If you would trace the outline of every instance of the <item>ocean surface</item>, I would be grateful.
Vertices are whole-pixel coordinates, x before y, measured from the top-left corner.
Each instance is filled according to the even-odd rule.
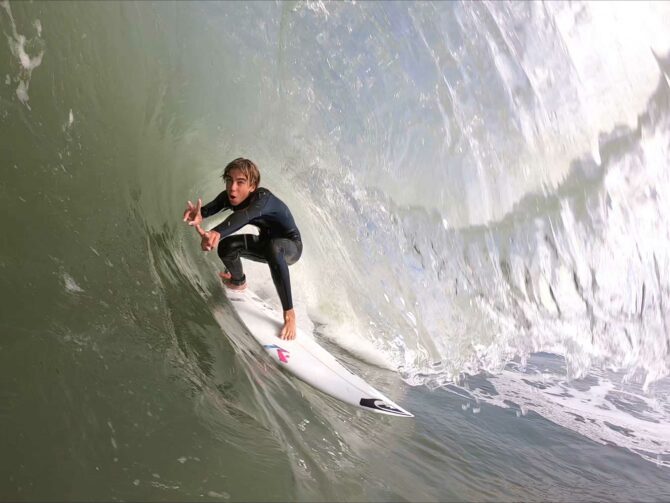
[[[0,415],[0,501],[669,501],[670,491],[670,2],[135,2],[1,1],[0,6]],[[180,220],[188,199],[209,201],[221,191],[223,166],[239,155],[253,159],[261,169],[262,183],[289,205],[304,237],[304,254],[290,271],[299,324],[348,367],[417,416],[413,420],[370,414],[323,395],[273,366],[236,318],[216,276],[222,267],[215,253],[202,253],[196,233]],[[251,289],[279,307],[267,266],[245,265]]]

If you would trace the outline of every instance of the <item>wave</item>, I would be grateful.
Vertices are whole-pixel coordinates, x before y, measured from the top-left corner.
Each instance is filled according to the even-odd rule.
[[[304,257],[292,269],[301,323],[362,360],[398,372],[408,384],[440,388],[484,372],[503,375],[511,361],[522,370],[539,351],[559,355],[566,366],[558,375],[577,380],[614,371],[616,385],[639,384],[644,395],[669,374],[668,305],[668,121],[667,4],[527,3],[196,3],[10,4],[4,1],[0,17],[5,35],[2,134],[13,139],[4,191],[14,223],[40,222],[43,238],[54,246],[53,258],[35,257],[36,271],[57,281],[67,298],[87,298],[88,306],[108,304],[172,351],[189,383],[213,391],[217,366],[211,327],[232,323],[217,307],[216,259],[204,259],[179,220],[186,199],[213,197],[220,189],[220,174],[227,161],[242,154],[260,164],[264,182],[293,209],[305,240]],[[272,400],[245,383],[254,399],[240,407],[255,414]],[[253,270],[260,293],[273,297],[269,275],[261,268]],[[145,322],[137,313],[146,308],[164,314]],[[208,321],[194,323],[182,301]],[[28,203],[26,213],[11,212],[13,205]],[[243,343],[232,341],[232,350],[243,355]]]

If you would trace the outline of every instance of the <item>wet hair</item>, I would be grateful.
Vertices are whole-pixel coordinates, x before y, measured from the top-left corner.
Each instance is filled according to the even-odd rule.
[[[236,169],[242,172],[247,178],[250,184],[256,187],[258,187],[260,183],[260,173],[258,168],[255,163],[248,159],[240,157],[230,162],[225,168],[222,177],[225,181],[231,171]]]

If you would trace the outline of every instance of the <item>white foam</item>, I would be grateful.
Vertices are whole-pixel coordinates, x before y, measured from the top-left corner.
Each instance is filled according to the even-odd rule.
[[[650,461],[670,467],[670,458],[663,460],[663,456],[670,457],[670,411],[662,404],[667,403],[668,395],[653,396],[643,393],[632,386],[614,382],[602,376],[597,376],[597,382],[580,391],[562,376],[546,372],[536,373],[506,370],[490,379],[499,395],[491,395],[478,389],[471,393],[479,399],[506,408],[511,406],[510,402],[520,407],[521,415],[533,411],[553,422],[577,432],[594,441],[603,444],[610,443],[629,449]],[[636,405],[639,410],[627,410],[626,403]]]
[[[64,272],[62,273],[62,277],[64,284],[66,290],[70,292],[76,293],[80,293],[84,292],[84,288],[83,290],[70,275]]]
[[[28,103],[29,97],[28,92],[32,71],[41,65],[44,54],[44,49],[40,49],[37,55],[32,58],[25,49],[27,40],[25,36],[18,33],[8,0],[0,3],[0,4],[6,12],[9,18],[12,29],[12,36],[7,38],[11,52],[23,69],[18,76],[19,83],[16,90],[16,95],[20,102],[30,109]],[[37,31],[37,38],[40,38],[42,31],[41,21],[36,20],[34,24]]]
[[[396,370],[396,368],[383,352],[363,335],[367,332],[353,322],[350,317],[350,322],[343,321],[335,322],[325,325],[320,328],[320,334],[326,337],[339,346],[363,360],[375,366],[389,370]]]

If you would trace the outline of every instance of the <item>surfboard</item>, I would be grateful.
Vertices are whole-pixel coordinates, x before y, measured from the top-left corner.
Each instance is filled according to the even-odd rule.
[[[283,317],[279,312],[259,297],[248,288],[243,291],[237,291],[224,287],[227,296],[241,320],[251,334],[278,366],[320,391],[343,402],[372,412],[401,417],[415,417],[411,413],[401,407],[345,367],[332,355],[312,338],[307,336],[298,328],[295,340],[290,341],[280,339],[278,334],[283,325]]]

